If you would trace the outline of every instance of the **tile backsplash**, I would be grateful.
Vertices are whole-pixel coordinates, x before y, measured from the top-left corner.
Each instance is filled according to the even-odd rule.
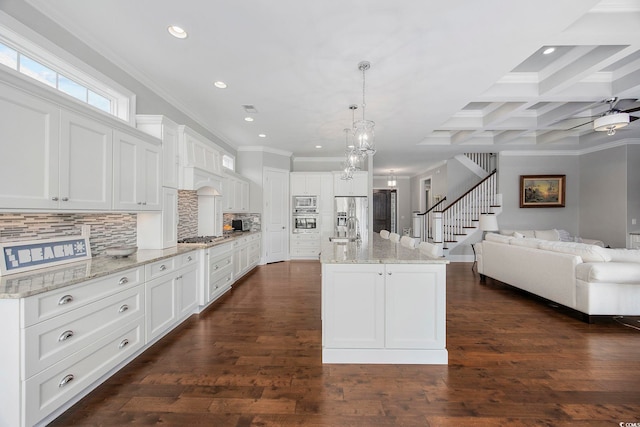
[[[193,237],[198,236],[198,198],[197,191],[193,190],[178,190],[178,226],[177,233],[178,239]]]
[[[0,242],[34,240],[81,234],[83,225],[90,225],[90,244],[92,255],[97,256],[102,255],[107,247],[115,246],[136,245],[137,239],[137,214],[123,213],[98,213],[94,214],[88,213],[45,213],[41,214],[3,213],[0,216]]]

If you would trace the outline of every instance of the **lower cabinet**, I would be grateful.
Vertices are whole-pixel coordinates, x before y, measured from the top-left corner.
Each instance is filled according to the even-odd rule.
[[[321,245],[319,233],[299,233],[297,234],[291,234],[290,245],[290,255],[291,259],[318,259],[319,257]]]
[[[215,246],[208,249],[203,250],[205,260],[202,263],[202,283],[200,287],[201,292],[200,299],[200,305],[205,306],[217,299],[224,293],[230,289],[233,282],[233,242]]]
[[[236,281],[259,264],[261,249],[261,233],[254,233],[247,236],[241,237],[237,239],[233,242],[233,259],[234,271],[233,280]]]
[[[446,269],[444,265],[428,264],[322,264],[322,309],[323,363],[447,363],[447,352],[445,346],[445,303]]]
[[[181,259],[174,258],[146,265],[146,276],[154,278],[145,283],[146,297],[145,301],[146,319],[146,343],[150,343],[165,334],[176,326],[180,321],[194,312],[198,304],[198,273],[197,252],[193,252]]]

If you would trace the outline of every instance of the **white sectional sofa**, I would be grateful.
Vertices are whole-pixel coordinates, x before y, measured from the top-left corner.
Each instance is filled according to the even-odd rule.
[[[490,233],[483,241],[475,245],[478,271],[483,279],[489,277],[526,291],[574,310],[582,314],[583,320],[591,322],[595,316],[626,315],[640,315],[640,250],[614,249],[607,249],[600,246],[581,243],[555,241]]]

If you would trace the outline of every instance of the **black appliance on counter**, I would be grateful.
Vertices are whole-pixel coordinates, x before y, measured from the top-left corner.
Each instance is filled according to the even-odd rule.
[[[232,227],[234,231],[250,231],[251,229],[251,220],[249,219],[236,219],[232,220]]]

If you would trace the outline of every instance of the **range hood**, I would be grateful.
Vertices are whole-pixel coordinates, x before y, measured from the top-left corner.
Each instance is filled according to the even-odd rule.
[[[208,195],[222,196],[222,177],[206,170],[191,166],[182,167],[181,183],[180,188],[186,190],[199,190],[207,188]]]

